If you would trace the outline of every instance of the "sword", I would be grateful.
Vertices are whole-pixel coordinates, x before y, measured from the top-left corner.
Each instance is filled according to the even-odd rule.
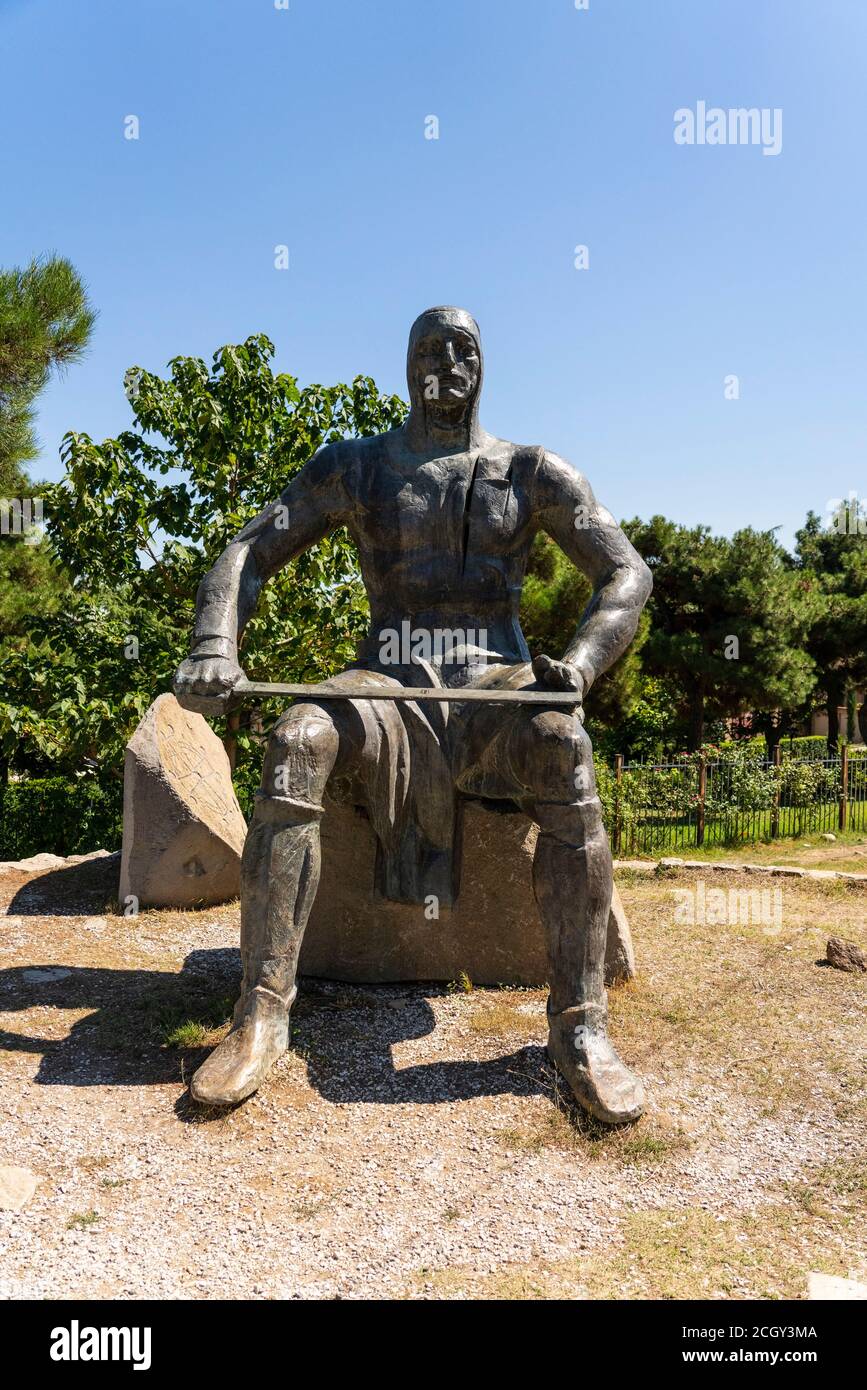
[[[276,697],[307,698],[313,700],[321,699],[453,702],[475,702],[553,706],[574,706],[582,704],[578,692],[531,689],[465,688],[381,686],[361,680],[331,688],[327,683],[311,684],[286,684],[242,680],[232,688],[231,696],[267,698]]]

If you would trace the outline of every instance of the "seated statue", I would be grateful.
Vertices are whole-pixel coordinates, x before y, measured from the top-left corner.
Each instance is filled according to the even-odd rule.
[[[352,669],[331,679],[329,686],[432,687],[574,692],[574,702],[545,703],[303,698],[293,703],[273,729],[243,855],[241,895],[242,988],[231,1031],[194,1074],[190,1091],[196,1100],[216,1106],[233,1105],[255,1092],[286,1048],[301,941],[318,885],[323,794],[365,808],[378,839],[377,891],[403,903],[451,903],[472,863],[459,865],[461,805],[469,798],[495,800],[522,808],[539,826],[532,876],[549,959],[548,1054],[584,1108],[604,1123],[637,1119],[645,1103],[642,1083],[621,1061],[608,1037],[604,966],[612,882],[612,860],[597,795],[590,741],[583,727],[582,696],[628,647],[652,585],[648,569],[580,473],[555,453],[508,442],[484,431],[477,416],[483,372],[480,334],[474,318],[461,308],[437,307],[421,314],[410,331],[407,366],[411,410],[402,426],[381,435],[327,444],[295,475],[280,497],[244,528],[200,584],[192,650],[175,675],[174,690],[182,705],[210,714],[225,710],[239,681],[238,640],[269,577],[334,529],[345,526],[357,547],[371,621]],[[593,583],[593,596],[563,657],[530,656],[518,619],[523,580],[533,537],[545,531]]]

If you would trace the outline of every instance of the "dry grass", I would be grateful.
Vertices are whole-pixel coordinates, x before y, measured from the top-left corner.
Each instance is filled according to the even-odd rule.
[[[612,1300],[633,1299],[805,1299],[808,1272],[815,1271],[843,1277],[863,1276],[863,1270],[851,1270],[847,1250],[862,1230],[865,1217],[865,1168],[844,1163],[818,1171],[810,1182],[793,1189],[788,1201],[766,1205],[759,1211],[720,1216],[696,1208],[651,1210],[629,1213],[623,1220],[620,1240],[601,1251],[590,1250],[571,1259],[510,1266],[492,1275],[458,1268],[419,1271],[406,1296],[453,1299],[529,1300],[571,1298]]]
[[[136,920],[109,918],[104,935],[85,934],[76,918],[34,919],[32,941],[10,965],[65,962],[78,973],[35,997],[10,1016],[6,1026],[25,1040],[6,1060],[24,1077],[36,1039],[46,1038],[44,1069],[95,1064],[111,1078],[100,1095],[107,1126],[93,1131],[93,1089],[72,1084],[68,1109],[55,1113],[56,1087],[36,1084],[29,1099],[37,1122],[80,1141],[54,1175],[76,1185],[51,1197],[56,1231],[87,1230],[88,1249],[119,1228],[135,1236],[142,1220],[139,1171],[124,1169],[131,1110],[125,1075],[142,1076],[141,1109],[168,1193],[176,1172],[193,1172],[206,1197],[237,1173],[242,1212],[264,1210],[293,1229],[299,1252],[280,1264],[280,1289],[289,1279],[294,1296],[316,1272],[316,1298],[383,1288],[414,1298],[804,1298],[809,1270],[863,1278],[867,1165],[851,1158],[867,1117],[863,1047],[867,978],[820,966],[828,935],[843,935],[867,946],[867,889],[838,882],[705,873],[706,888],[782,890],[782,927],[771,935],[759,925],[688,925],[675,919],[675,889],[694,888],[702,872],[617,876],[637,947],[639,977],[611,994],[611,1035],[626,1061],[647,1078],[652,1107],[638,1125],[612,1130],[587,1119],[543,1060],[545,990],[407,987],[404,999],[391,990],[306,984],[293,1015],[293,1047],[255,1101],[235,1111],[206,1111],[185,1099],[178,1085],[225,1030],[235,982],[230,970],[182,969],[189,952],[235,944],[237,908],[207,914],[147,912]],[[174,1222],[156,1201],[146,1211],[149,1244],[161,1250],[150,1276],[161,1279],[178,1241]],[[248,1298],[262,1252],[256,1230],[236,1234],[241,1293]],[[381,1221],[389,1266],[364,1287],[365,1232]],[[222,1219],[189,1188],[184,1197],[219,1246]],[[433,1178],[406,1183],[406,1171],[422,1154],[443,1164]],[[592,1187],[595,1205],[549,1203],[546,1193],[583,1193]],[[716,1181],[734,1139],[743,1168]],[[742,1181],[755,1154],[762,1172],[754,1192]],[[530,1248],[544,1252],[557,1236],[557,1258],[523,1258]],[[64,1279],[66,1251],[58,1245],[54,1267]],[[207,936],[217,917],[228,929]],[[51,1051],[69,1035],[66,1054]],[[43,1263],[49,1235],[36,1248]]]
[[[864,944],[867,939],[867,890],[841,882],[776,880],[782,894],[782,923],[778,932],[755,925],[685,925],[675,920],[675,887],[693,887],[700,876],[693,873],[668,881],[655,879],[623,887],[623,899],[630,920],[641,967],[637,980],[611,994],[612,1031],[621,1049],[637,1069],[689,1070],[699,1056],[703,1072],[728,1072],[740,1094],[750,1096],[768,1113],[821,1093],[835,1106],[850,1107],[865,1078],[858,1064],[867,998],[867,980],[820,966],[829,935],[843,935]],[[755,877],[735,875],[725,878],[725,889],[756,889]]]

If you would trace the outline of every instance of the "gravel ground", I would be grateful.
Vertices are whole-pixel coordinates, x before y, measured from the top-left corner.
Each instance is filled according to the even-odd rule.
[[[352,987],[307,980],[296,1008],[293,1046],[262,1091],[232,1113],[208,1115],[190,1103],[183,1083],[208,1046],[170,1047],[164,1041],[180,1018],[221,1017],[238,981],[237,906],[196,913],[153,912],[131,920],[106,912],[105,863],[40,875],[0,875],[0,1164],[22,1165],[40,1178],[34,1197],[18,1212],[0,1211],[0,1296],[8,1298],[261,1298],[651,1296],[662,1291],[629,1245],[648,1222],[696,1218],[740,1233],[755,1215],[793,1234],[800,1272],[779,1273],[772,1253],[755,1269],[688,1247],[696,1296],[804,1296],[809,1268],[861,1278],[867,1268],[863,1220],[852,1219],[851,1193],[826,1175],[850,1171],[863,1155],[865,1110],[852,1088],[862,1067],[864,980],[816,967],[814,942],[800,925],[791,940],[731,939],[731,959],[741,952],[750,991],[760,981],[766,1017],[786,1017],[780,1042],[744,1033],[723,1050],[705,1025],[706,1003],[727,964],[701,954],[684,961],[662,908],[667,885],[628,881],[620,886],[633,923],[643,983],[613,997],[614,1036],[647,1081],[651,1112],[637,1127],[611,1136],[587,1126],[566,1107],[544,1055],[545,1001],[542,991],[464,991],[432,987]],[[738,1064],[742,1047],[780,1056],[781,1101],[769,1105]],[[791,1035],[802,1038],[809,1085],[792,1084]],[[799,1199],[813,1179],[821,1184],[820,1216]],[[817,1004],[809,991],[824,991],[825,1033],[816,1033]],[[795,969],[804,973],[806,996],[787,984]],[[788,902],[820,889],[792,885]],[[612,1289],[609,1270],[619,1259],[624,1273]],[[803,919],[814,923],[814,900],[805,897]]]

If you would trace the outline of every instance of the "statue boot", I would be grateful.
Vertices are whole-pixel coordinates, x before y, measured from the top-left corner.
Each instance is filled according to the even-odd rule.
[[[239,1103],[259,1089],[275,1062],[287,1051],[289,1038],[289,1011],[297,993],[297,986],[282,996],[258,985],[241,996],[236,1006],[232,1030],[195,1073],[190,1084],[190,1094],[197,1102],[213,1106],[231,1106]]]
[[[295,978],[301,941],[318,882],[320,862],[319,827],[320,805],[305,805],[298,799],[269,797],[260,793],[245,845],[242,866],[241,916],[242,992],[236,1006],[232,1030],[194,1074],[189,1089],[194,1100],[213,1106],[232,1106],[244,1100],[260,1087],[276,1061],[287,1051],[289,1042],[289,1012],[298,993]]]
[[[557,1013],[548,1012],[549,1036],[547,1048],[548,1056],[566,1080],[580,1105],[598,1120],[613,1125],[633,1122],[642,1114],[646,1099],[642,1082],[621,1060],[607,1036],[607,1009],[605,1004],[585,1004],[571,1007]]]

